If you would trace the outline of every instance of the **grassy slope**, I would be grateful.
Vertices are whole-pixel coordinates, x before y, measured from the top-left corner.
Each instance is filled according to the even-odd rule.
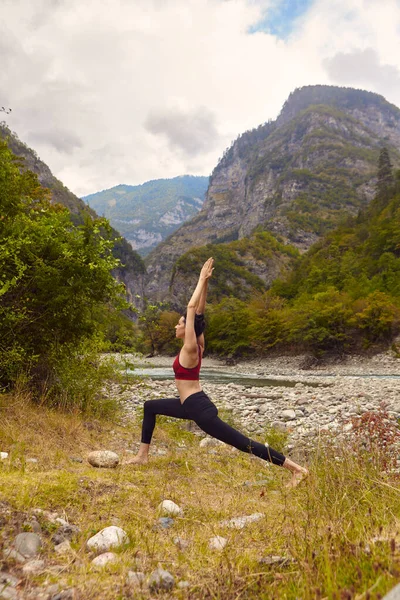
[[[180,580],[189,580],[190,588],[159,594],[160,598],[222,599],[378,598],[400,581],[400,508],[398,483],[383,474],[367,459],[353,459],[341,448],[332,453],[321,441],[316,440],[317,448],[307,459],[313,475],[296,490],[286,491],[287,472],[224,447],[214,451],[198,448],[199,437],[183,428],[181,423],[164,420],[156,430],[155,447],[167,449],[168,455],[154,455],[148,466],[100,470],[71,461],[71,456],[84,456],[92,449],[108,448],[122,455],[139,437],[139,421],[123,426],[110,422],[84,421],[77,416],[65,415],[31,405],[24,397],[2,398],[0,405],[0,449],[11,451],[10,461],[1,461],[0,524],[3,528],[2,546],[19,533],[34,507],[55,511],[82,530],[72,544],[75,554],[61,558],[54,552],[50,537],[56,527],[42,520],[44,545],[42,556],[48,565],[64,565],[61,575],[46,573],[23,579],[22,588],[58,582],[64,587],[74,586],[85,599],[152,598],[150,591],[132,592],[125,585],[128,570],[144,571],[148,576],[159,564]],[[101,572],[93,571],[85,541],[98,530],[116,523],[128,532],[132,543],[119,552],[119,562]],[[179,503],[184,512],[169,530],[155,529],[158,505],[165,498]],[[228,529],[219,524],[223,519],[263,512],[265,518],[240,530]],[[293,557],[295,561],[285,566],[259,564],[259,559],[270,554]],[[208,549],[208,539],[215,535],[226,536],[230,540],[223,553]],[[182,552],[172,543],[176,535],[190,541],[189,548]],[[25,457],[39,457],[39,464],[25,463]],[[18,574],[18,566],[9,561],[4,566]],[[381,536],[384,541],[373,543],[373,536]],[[262,481],[267,483],[250,486],[244,483]]]

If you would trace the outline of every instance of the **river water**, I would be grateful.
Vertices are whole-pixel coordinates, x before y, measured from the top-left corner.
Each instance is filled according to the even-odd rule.
[[[302,378],[295,379],[273,378],[263,375],[252,375],[229,372],[225,372],[219,369],[215,369],[208,367],[203,367],[201,373],[201,380],[205,382],[216,383],[233,383],[247,387],[293,387],[299,382],[312,387],[318,387],[322,384],[315,380],[319,376],[313,373],[312,380],[307,381]],[[145,377],[149,377],[154,380],[173,380],[174,374],[171,367],[141,367],[143,368],[128,369],[124,372],[128,375]],[[355,375],[340,375],[341,378],[346,377],[358,377],[365,378],[376,377],[384,379],[400,379],[400,375]],[[320,375],[321,378],[326,379],[331,378],[336,379],[340,377],[333,374],[325,373]]]

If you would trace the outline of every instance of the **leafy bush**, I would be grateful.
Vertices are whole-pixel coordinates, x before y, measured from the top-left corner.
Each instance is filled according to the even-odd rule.
[[[137,350],[145,354],[149,354],[152,356],[156,353],[161,353],[172,354],[178,351],[181,345],[180,341],[175,337],[175,327],[181,315],[174,311],[166,310],[167,306],[163,303],[157,303],[153,304],[147,303],[146,307],[139,316],[139,322],[140,334],[136,342],[135,346]]]
[[[288,332],[288,341],[293,342],[300,347],[309,348],[317,354],[324,351],[333,351],[340,354],[350,346],[352,339],[349,322],[352,315],[351,300],[346,294],[338,292],[339,291],[332,287],[325,291],[317,293],[311,297],[303,297],[299,298],[289,315]]]
[[[207,340],[208,349],[212,352],[224,355],[239,355],[248,353],[250,344],[249,328],[250,322],[250,316],[246,302],[244,302],[231,297],[225,299],[218,305],[209,309],[208,315]]]
[[[391,298],[386,294],[380,291],[376,291],[365,298],[358,300],[355,304],[356,312],[351,322],[363,333],[363,342],[367,347],[376,342],[389,341],[398,333],[400,326],[400,307],[394,304]]]
[[[124,307],[123,288],[113,278],[111,272],[119,263],[112,255],[113,241],[108,236],[110,228],[104,219],[93,220],[88,216],[83,224],[77,227],[72,224],[68,209],[50,203],[47,190],[40,186],[36,177],[32,172],[24,170],[21,162],[12,155],[5,142],[0,141],[0,352],[1,359],[0,385],[11,388],[20,377],[24,377],[37,392],[52,395],[59,385],[68,360],[81,360],[82,348],[88,349],[89,340],[93,339],[95,349],[100,328],[99,315],[110,307]]]

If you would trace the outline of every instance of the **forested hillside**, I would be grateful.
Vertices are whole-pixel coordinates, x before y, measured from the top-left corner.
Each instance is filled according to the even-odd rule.
[[[210,324],[208,338],[211,349],[219,353],[250,353],[264,354],[273,348],[283,351],[311,351],[317,356],[328,352],[338,354],[351,351],[362,351],[388,346],[400,331],[400,171],[393,177],[389,166],[380,164],[376,198],[356,217],[349,217],[348,221],[325,236],[306,253],[295,261],[293,270],[287,273],[285,277],[277,278],[267,292],[254,295],[252,300],[246,303],[231,296],[210,309]],[[384,149],[380,157],[388,155]]]

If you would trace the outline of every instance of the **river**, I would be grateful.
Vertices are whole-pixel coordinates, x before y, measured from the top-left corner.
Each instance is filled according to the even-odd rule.
[[[237,372],[227,372],[222,369],[207,367],[203,367],[201,373],[201,380],[205,382],[214,383],[234,383],[246,387],[295,387],[296,383],[300,382],[311,387],[320,387],[321,383],[318,380],[318,375],[313,374],[312,378],[308,380],[303,378],[272,377],[254,374],[251,375]],[[124,372],[129,376],[135,376],[148,377],[153,380],[173,380],[174,374],[171,367],[157,366],[152,367],[139,367],[132,370],[128,368]],[[400,375],[396,374],[346,374],[339,377],[357,377],[366,378],[377,377],[383,379],[400,379]],[[325,373],[321,376],[325,381],[328,377],[335,379],[339,376],[333,373]]]

